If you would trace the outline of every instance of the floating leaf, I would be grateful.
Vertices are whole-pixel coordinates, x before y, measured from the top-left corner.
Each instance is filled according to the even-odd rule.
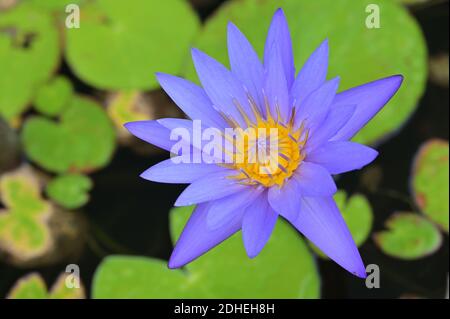
[[[233,21],[247,36],[261,57],[267,31],[272,15],[278,7],[284,8],[290,26],[297,69],[301,67],[306,59],[323,40],[328,38],[330,46],[329,77],[341,76],[340,90],[347,89],[364,83],[395,74],[404,74],[405,80],[401,89],[389,103],[353,140],[367,144],[373,143],[387,136],[398,128],[410,117],[424,89],[427,65],[426,46],[420,28],[406,9],[390,0],[380,0],[376,2],[381,12],[381,29],[367,29],[365,21],[369,14],[364,11],[368,4],[372,4],[373,0],[323,0],[319,1],[301,0],[285,0],[281,1],[263,0],[234,0],[226,3],[208,20],[194,45],[227,65],[226,30],[228,21]],[[197,79],[191,62],[185,74],[193,80]]]
[[[48,83],[39,88],[37,92],[36,97],[34,101],[34,106],[36,110],[45,115],[52,116],[56,116],[62,112],[63,108],[67,106],[72,98],[73,94],[73,88],[71,83],[66,77],[60,76],[53,79]]]
[[[412,171],[412,187],[413,195],[417,204],[421,210],[427,217],[438,225],[448,233],[449,227],[449,145],[447,141],[435,139],[429,141],[422,145],[416,156]]]
[[[25,122],[22,134],[22,139],[25,150],[30,159],[49,171],[58,173],[73,172],[89,172],[108,165],[115,147],[115,133],[111,122],[103,109],[95,102],[85,98],[74,97],[68,106],[61,114],[59,124],[44,117],[34,117]]]
[[[65,9],[67,5],[72,4],[80,5],[82,3],[86,1],[87,0],[44,0],[46,1],[38,0],[25,0],[31,3],[35,6],[44,9],[52,11],[58,12],[61,14],[65,13]]]
[[[59,204],[63,207],[67,209],[76,209],[84,205],[88,202],[89,198],[88,192],[92,189],[92,182],[88,176],[77,174],[68,174],[59,176],[54,179],[47,185],[46,192],[49,197],[54,201]]]
[[[373,222],[373,215],[371,206],[367,199],[362,195],[357,194],[353,195],[348,199],[345,191],[339,191],[335,194],[334,198],[352,235],[355,242],[358,247],[362,245],[367,239],[370,234]],[[310,243],[314,250],[321,257],[326,257],[316,245]]]
[[[71,288],[66,285],[66,280],[70,275],[63,273],[59,276],[49,293],[43,279],[38,273],[32,273],[18,280],[8,294],[8,299],[81,299],[85,298],[85,294],[83,286],[75,287]]]
[[[374,240],[383,252],[393,257],[407,260],[411,260],[424,257],[429,255],[436,251],[441,246],[442,240],[442,236],[438,229],[430,222],[421,216],[411,213],[396,213],[387,220],[386,225],[388,230],[380,232],[374,235]]]
[[[12,255],[17,260],[27,260],[41,256],[47,252],[52,246],[52,240],[47,221],[52,212],[52,208],[50,204],[41,198],[39,182],[29,167],[23,167],[15,171],[0,176],[0,199],[6,209],[0,210],[0,250]]]
[[[59,38],[58,31],[49,14],[30,5],[26,2],[0,15],[0,114],[9,121],[15,120],[26,108],[32,99],[36,87],[45,82],[56,68],[59,62]]]
[[[108,257],[99,267],[96,272],[92,291],[94,298],[317,298],[319,294],[319,276],[314,261],[305,244],[297,232],[285,222],[280,220],[277,225],[272,236],[264,249],[256,259],[249,259],[245,253],[240,233],[236,234],[203,256],[186,266],[184,270],[171,270],[167,268],[167,262],[149,258],[118,256]],[[178,237],[192,210],[192,206],[173,209],[170,214],[172,234],[173,239]]]
[[[82,18],[80,29],[67,29],[67,46],[66,55],[68,62],[78,77],[92,85],[104,89],[145,89],[156,88],[158,85],[153,74],[158,71],[169,73],[179,73],[182,65],[188,55],[188,51],[192,38],[196,34],[199,24],[198,19],[186,1],[180,0],[161,1],[157,0],[96,0],[85,4],[82,8]]]

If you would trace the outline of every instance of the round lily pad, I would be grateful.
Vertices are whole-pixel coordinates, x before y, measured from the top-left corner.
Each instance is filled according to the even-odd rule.
[[[50,14],[25,2],[0,15],[0,115],[12,122],[24,111],[31,101],[38,86],[46,81],[57,67],[60,59],[58,30]]]
[[[387,220],[386,224],[387,230],[378,233],[374,235],[374,240],[383,252],[393,257],[408,260],[418,259],[429,255],[433,253],[441,246],[442,240],[442,236],[438,229],[430,222],[421,216],[411,213],[396,213]]]
[[[33,117],[26,121],[22,133],[22,139],[26,154],[30,159],[49,171],[57,173],[74,172],[90,172],[108,164],[112,156],[115,146],[115,132],[112,124],[105,111],[94,101],[77,96],[73,98],[66,109],[62,112],[58,123],[41,116]]]
[[[71,82],[66,78],[62,76],[58,76],[38,89],[34,102],[34,106],[36,110],[45,115],[51,116],[55,116],[59,114],[69,103],[73,95],[73,88]]]
[[[412,182],[412,191],[416,203],[424,214],[448,233],[449,227],[449,146],[448,141],[435,139],[429,141],[422,145],[415,158],[411,174]]]
[[[381,27],[377,29],[367,29],[365,22],[368,15],[364,10],[373,0],[323,0],[319,1],[301,0],[285,0],[281,1],[263,0],[234,0],[224,3],[207,22],[193,45],[227,65],[226,33],[228,21],[232,21],[244,32],[261,57],[267,32],[273,14],[278,7],[283,8],[288,20],[292,37],[296,67],[300,69],[307,58],[327,37],[330,45],[329,78],[341,76],[340,91],[395,74],[402,74],[405,78],[402,88],[383,110],[361,131],[354,137],[355,141],[367,144],[375,143],[397,130],[412,114],[423,92],[427,75],[427,55],[425,42],[419,26],[405,8],[391,0],[380,0],[376,2],[381,11]],[[186,76],[193,80],[197,79],[192,62],[185,71]]]
[[[246,255],[240,234],[236,234],[197,260],[185,266],[185,270],[168,270],[166,261],[142,257],[114,256],[106,258],[96,271],[92,290],[93,298],[315,298],[319,297],[319,277],[315,263],[304,242],[297,232],[285,222],[280,220],[277,225],[271,238],[262,253],[256,259],[249,259]],[[175,240],[192,211],[192,207],[174,208],[170,215],[172,236]]]
[[[188,55],[188,50],[192,39],[199,27],[199,21],[187,1],[181,0],[162,1],[156,0],[99,0],[88,2],[82,6],[82,18],[79,29],[66,29],[67,41],[66,55],[69,65],[80,78],[93,86],[103,89],[149,89],[158,87],[156,79],[153,74],[158,71],[169,73],[179,73],[180,69]]]
[[[89,199],[89,191],[92,187],[92,180],[87,176],[79,174],[68,174],[66,175],[62,175],[55,178],[47,184],[46,192],[49,197],[55,202],[67,209],[75,209],[79,208],[87,203]]]
[[[352,195],[349,199],[344,191],[339,191],[333,196],[339,208],[357,246],[359,247],[366,241],[370,234],[373,222],[373,213],[369,201],[362,195],[358,194]],[[310,243],[316,253],[321,257],[326,258],[326,257],[316,245]]]
[[[70,288],[66,284],[66,279],[69,275],[63,272],[58,278],[52,288],[48,291],[44,280],[38,273],[32,273],[19,279],[11,289],[8,295],[8,299],[80,299],[85,298],[84,288],[82,286]]]

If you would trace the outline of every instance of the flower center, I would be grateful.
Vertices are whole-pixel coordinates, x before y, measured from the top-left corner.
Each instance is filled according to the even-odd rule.
[[[233,164],[230,166],[240,172],[231,178],[238,179],[241,183],[249,185],[261,185],[268,187],[275,185],[282,186],[286,180],[290,178],[293,173],[301,163],[305,156],[302,150],[306,142],[307,134],[303,127],[294,129],[292,120],[287,124],[281,123],[270,116],[266,119],[258,118],[255,125],[253,123],[245,130],[240,130],[233,140],[234,149],[233,158]]]

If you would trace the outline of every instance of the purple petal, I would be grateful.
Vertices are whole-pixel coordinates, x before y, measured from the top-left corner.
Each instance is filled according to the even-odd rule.
[[[232,73],[241,81],[253,99],[257,106],[262,107],[264,104],[264,99],[262,93],[264,70],[263,66],[258,56],[249,42],[244,35],[231,21],[228,25],[228,51],[231,69]]]
[[[246,190],[248,186],[237,183],[235,179],[229,178],[236,172],[232,170],[225,170],[209,174],[195,181],[186,188],[180,195],[175,203],[175,206],[186,206],[222,198],[235,193]]]
[[[197,73],[205,91],[211,100],[216,109],[237,121],[242,127],[247,127],[244,118],[239,111],[239,106],[245,112],[250,119],[254,119],[254,115],[252,111],[245,91],[243,86],[237,78],[227,69],[221,64],[198,49],[192,49],[192,56]]]
[[[309,130],[311,135],[313,135],[315,130],[321,125],[327,116],[330,109],[330,106],[336,94],[339,83],[339,78],[338,77],[326,82],[319,88],[308,96],[305,100],[303,104],[298,106],[295,111],[297,111],[295,121],[296,127],[300,127],[303,122]]]
[[[343,105],[356,105],[357,107],[353,116],[348,122],[331,140],[349,140],[373,117],[377,114],[386,103],[390,100],[400,87],[404,77],[400,75],[396,75],[362,85],[342,92],[336,95],[331,108],[337,108]]]
[[[304,101],[306,97],[321,86],[322,86],[326,79],[328,64],[329,49],[328,44],[328,40],[325,40],[312,54],[305,63],[295,79],[291,92],[293,101],[296,101],[296,105],[301,105]]]
[[[185,154],[179,154],[177,155],[190,156],[193,163],[223,163],[225,160],[224,156],[226,155],[222,150],[222,148],[218,147],[219,152],[216,152],[212,154],[208,154],[204,152],[205,146],[211,141],[204,140],[202,136],[206,129],[217,130],[217,138],[221,139],[219,143],[216,139],[212,140],[221,144],[219,145],[230,147],[228,142],[220,135],[220,129],[204,127],[200,121],[196,120],[193,121],[188,119],[170,118],[163,118],[156,121],[169,130],[171,137],[175,140],[184,142],[186,147],[182,150],[186,149]]]
[[[265,46],[264,58],[264,62],[265,66],[270,59],[271,52],[271,47],[275,44],[279,49],[279,53],[280,53],[288,87],[290,88],[294,80],[295,72],[295,68],[293,54],[292,43],[288,25],[286,18],[282,9],[278,9],[275,13],[272,20],[271,24],[269,28],[268,34]]]
[[[263,248],[270,237],[275,225],[278,215],[272,208],[265,197],[268,196],[264,193],[245,210],[244,216],[242,222],[242,233],[244,244],[247,254],[251,259],[257,256]]]
[[[297,181],[293,178],[289,178],[282,187],[274,186],[269,189],[268,194],[268,200],[272,208],[280,215],[288,219],[295,219],[299,213],[300,201],[300,193]]]
[[[309,136],[306,146],[306,152],[309,152],[318,147],[319,147],[326,142],[332,138],[336,133],[339,130],[346,124],[353,114],[356,108],[355,106],[343,106],[338,108],[334,108],[329,112],[327,117],[321,126],[313,134]]]
[[[173,251],[169,261],[169,268],[179,268],[190,262],[211,249],[232,235],[240,229],[242,221],[242,216],[235,216],[235,218],[222,227],[214,230],[208,228],[206,220],[209,202],[204,204],[199,204],[195,209],[178,240]]]
[[[337,189],[336,185],[334,181],[329,172],[325,168],[320,165],[303,161],[296,171],[293,176],[296,180],[298,184],[298,188],[299,192],[302,196],[309,196],[313,197],[318,196],[330,196],[336,193]]]
[[[251,204],[260,194],[262,190],[261,188],[248,187],[245,191],[240,192],[215,201],[210,203],[207,218],[207,224],[209,228],[214,229],[221,227],[232,219],[233,219],[235,215],[243,212],[245,208]]]
[[[301,201],[300,213],[296,220],[289,220],[298,230],[333,260],[348,271],[357,276],[362,278],[366,277],[365,268],[360,255],[352,237],[332,197],[304,197]]]
[[[270,48],[266,48],[268,51],[267,56],[268,60],[265,61],[266,75],[264,83],[264,92],[271,111],[272,117],[277,118],[279,113],[281,116],[281,121],[286,123],[289,119],[291,111],[288,85],[285,74],[284,74],[282,58],[280,52],[280,46],[275,39]]]
[[[226,127],[226,123],[219,113],[213,108],[212,103],[202,88],[193,83],[178,77],[168,74],[158,73],[157,78],[162,88],[183,111],[188,116],[192,119],[202,120],[204,126],[223,128]]]
[[[316,149],[307,155],[305,159],[306,161],[318,164],[324,167],[332,174],[338,174],[359,169],[373,161],[377,157],[378,152],[371,148],[357,143],[344,141],[331,141],[333,142],[328,142],[321,147]]]
[[[130,133],[139,138],[147,142],[165,150],[170,151],[172,147],[177,141],[170,141],[170,131],[156,121],[152,120],[150,121],[141,121],[129,122],[123,125]]]
[[[217,172],[226,170],[226,169],[215,164],[193,163],[188,163],[178,162],[182,157],[171,158],[161,162],[151,167],[141,174],[140,176],[145,179],[156,182],[169,183],[190,183],[206,175]]]

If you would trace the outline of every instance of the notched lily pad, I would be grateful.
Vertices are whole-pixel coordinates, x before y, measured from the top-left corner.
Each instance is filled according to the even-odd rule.
[[[340,190],[333,196],[339,208],[357,246],[359,247],[366,241],[370,234],[373,223],[373,213],[370,204],[364,195],[356,194],[348,198],[346,192]],[[314,250],[320,257],[327,258],[318,247],[311,243],[310,244]]]
[[[59,63],[59,37],[57,28],[50,14],[27,3],[23,3],[5,12],[0,15],[0,115],[12,122],[24,111],[31,101],[37,87],[48,79]]]
[[[71,100],[73,95],[73,88],[71,82],[66,78],[62,76],[58,76],[38,89],[34,102],[34,106],[37,111],[45,115],[51,116],[55,116],[59,114],[63,111],[64,107],[67,107]]]
[[[69,65],[80,78],[93,86],[104,89],[150,89],[158,86],[154,73],[160,71],[173,74],[179,73],[182,65],[188,54],[188,50],[192,39],[199,27],[199,21],[187,2],[183,0],[164,1],[154,0],[134,0],[130,1],[114,0],[99,0],[88,2],[82,6],[82,26],[78,29],[66,29],[67,41],[66,55]]]
[[[57,173],[76,172],[90,172],[103,167],[108,164],[115,148],[115,133],[111,122],[106,113],[98,104],[91,100],[77,96],[73,98],[67,108],[62,112],[58,123],[41,116],[31,118],[25,122],[22,134],[22,139],[25,150],[30,159],[49,171]]]
[[[374,237],[375,242],[384,253],[393,257],[406,260],[413,260],[427,256],[435,252],[441,246],[442,240],[442,236],[438,229],[430,222],[419,215],[412,213],[397,213],[393,215],[387,220],[386,225],[387,230],[375,234]]]
[[[283,7],[288,20],[293,41],[294,53],[297,69],[301,67],[307,58],[319,45],[327,37],[330,45],[329,78],[341,76],[340,91],[394,74],[403,74],[405,79],[401,89],[383,110],[361,131],[355,136],[354,140],[366,144],[372,144],[387,137],[398,129],[412,114],[424,90],[427,74],[427,55],[425,41],[419,26],[406,9],[391,0],[376,0],[381,12],[381,27],[377,29],[367,29],[365,22],[368,15],[364,10],[373,0],[323,0],[319,1],[297,0],[274,1],[270,0],[235,0],[224,3],[206,22],[194,45],[227,65],[226,30],[228,21],[233,21],[248,37],[261,57],[268,28],[273,14],[278,7]],[[197,79],[192,62],[184,73],[189,79]]]
[[[5,209],[0,209],[0,251],[2,251],[16,260],[28,261],[29,259],[36,258],[43,255],[52,248],[53,242],[47,222],[53,211],[52,206],[42,198],[39,181],[32,171],[30,167],[22,167],[14,172],[3,174],[0,178],[0,199]]]
[[[19,279],[11,289],[7,297],[9,299],[85,299],[85,292],[83,286],[81,285],[77,288],[66,285],[66,280],[70,280],[69,276],[75,276],[64,273],[60,275],[50,290],[49,292],[45,283],[42,277],[37,273],[32,273]],[[78,277],[76,281],[79,281]]]
[[[297,232],[285,222],[280,220],[271,238],[262,253],[256,259],[250,259],[246,256],[240,234],[236,234],[203,256],[186,266],[184,270],[171,270],[167,268],[167,262],[150,258],[138,257],[116,256],[108,257],[98,268],[95,275],[92,293],[95,298],[280,298],[319,298],[319,277],[315,263],[304,242]],[[192,211],[192,207],[185,207],[172,210],[170,214],[172,237],[176,239]]]
[[[89,200],[89,196],[88,192],[92,189],[92,180],[87,176],[79,174],[68,174],[59,176],[50,181],[46,188],[46,194],[55,202],[67,209],[76,209],[86,204]]]
[[[411,174],[412,191],[416,203],[424,214],[431,220],[448,233],[449,227],[449,146],[448,141],[434,139],[423,144],[416,155]]]

